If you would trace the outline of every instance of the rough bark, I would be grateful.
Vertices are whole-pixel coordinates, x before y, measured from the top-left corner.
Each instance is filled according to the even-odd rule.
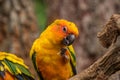
[[[84,70],[84,71],[70,79],[68,80],[108,80],[109,77],[116,72],[120,70],[120,45],[118,46],[117,46],[110,48],[108,52],[102,57],[92,65],[88,68]]]
[[[113,44],[116,42],[117,38],[120,34],[120,15],[118,14],[114,14],[111,18],[106,24],[103,28],[101,32],[99,32],[97,36],[99,39],[99,40],[103,47],[108,48]]]
[[[0,0],[0,51],[3,51],[13,53],[20,57],[24,59],[25,63],[30,67],[30,70],[35,74],[33,66],[32,68],[31,60],[29,58],[29,52],[34,39],[36,38],[36,35],[38,31],[37,30],[37,26],[36,19],[33,7],[33,3],[32,0]]]
[[[120,70],[120,46],[118,46],[116,47],[110,48],[108,52],[107,53],[106,52],[104,56],[97,61],[87,69],[86,69],[82,72],[76,76],[75,76],[72,78],[68,80],[108,80],[109,77],[116,72]]]
[[[118,72],[120,69],[120,43],[118,39],[117,41],[117,39],[120,34],[120,15],[115,14],[115,15],[112,16],[105,26],[104,26],[102,31],[98,33],[98,37],[100,41],[104,47],[109,47],[111,44],[111,46],[107,52],[106,52],[104,56],[99,59],[92,65],[88,68],[86,69],[82,72],[70,79],[71,80],[108,80],[109,77],[116,72]]]

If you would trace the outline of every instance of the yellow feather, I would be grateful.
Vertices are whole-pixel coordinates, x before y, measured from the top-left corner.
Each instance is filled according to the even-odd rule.
[[[20,68],[16,67],[17,73],[19,74],[23,73],[18,69]]]
[[[22,59],[17,57],[17,56],[10,53],[2,52],[0,52],[0,60],[2,60],[6,58],[7,59],[15,63],[17,63],[25,67],[26,68],[28,68],[24,63]]]
[[[5,69],[9,71],[8,72],[12,73],[9,67],[3,62],[1,63],[3,64]]]

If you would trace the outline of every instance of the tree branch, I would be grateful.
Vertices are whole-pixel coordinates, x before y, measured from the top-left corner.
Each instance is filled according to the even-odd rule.
[[[97,36],[98,36],[99,40],[103,47],[109,48],[107,52],[106,52],[104,56],[103,56],[99,59],[92,65],[88,68],[82,72],[76,75],[69,79],[70,80],[107,80],[111,75],[120,70],[120,46],[119,44],[120,42],[117,39],[120,34],[120,15],[114,14],[116,15],[112,15],[112,16],[105,26],[103,28],[101,32],[99,32]],[[117,43],[118,41],[119,43]]]

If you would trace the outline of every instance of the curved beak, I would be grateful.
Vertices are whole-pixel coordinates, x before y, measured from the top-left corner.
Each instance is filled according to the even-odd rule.
[[[74,41],[75,39],[75,35],[73,34],[69,34],[69,35],[65,37],[62,41],[62,45],[63,44],[67,46],[71,45]]]

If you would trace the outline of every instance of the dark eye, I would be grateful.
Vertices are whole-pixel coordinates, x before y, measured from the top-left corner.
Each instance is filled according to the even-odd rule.
[[[63,27],[62,28],[63,32],[67,32],[67,27],[65,26]]]

